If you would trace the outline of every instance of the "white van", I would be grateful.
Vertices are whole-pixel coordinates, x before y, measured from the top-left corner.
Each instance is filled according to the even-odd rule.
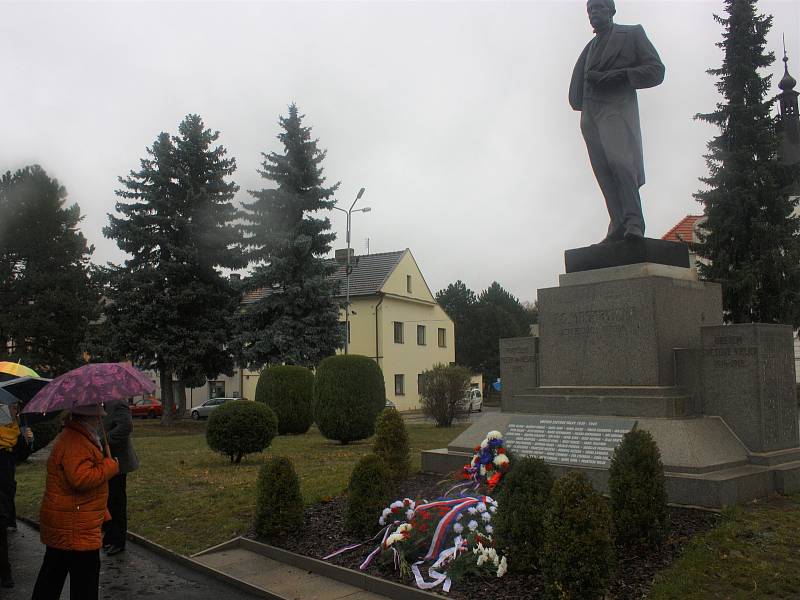
[[[464,405],[468,412],[474,412],[472,411],[482,412],[482,397],[481,390],[477,388],[473,388],[468,390],[464,398]]]

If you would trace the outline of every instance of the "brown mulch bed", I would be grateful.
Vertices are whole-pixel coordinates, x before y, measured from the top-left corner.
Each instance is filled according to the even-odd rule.
[[[671,531],[667,540],[658,551],[646,554],[618,549],[617,577],[611,588],[609,597],[621,600],[637,600],[647,597],[654,576],[674,561],[691,538],[714,527],[720,517],[717,513],[683,508],[670,508]],[[364,541],[347,535],[343,530],[345,498],[338,498],[306,508],[303,529],[298,536],[272,543],[293,552],[317,558],[321,558],[345,545]],[[511,572],[501,579],[474,579],[454,583],[447,596],[461,600],[488,597],[514,599],[540,598],[543,592],[543,582],[539,574],[523,575]],[[398,497],[435,499],[440,492],[439,477],[419,474],[406,480]],[[335,557],[331,562],[354,570],[378,544],[374,541],[348,553]],[[400,578],[388,561],[374,560],[368,570],[369,574],[395,580]]]

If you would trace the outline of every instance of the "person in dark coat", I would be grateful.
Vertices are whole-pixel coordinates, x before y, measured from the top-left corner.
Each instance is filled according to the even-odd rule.
[[[118,474],[109,480],[108,509],[111,515],[111,520],[104,525],[103,547],[108,555],[113,555],[125,550],[127,527],[127,474],[139,468],[139,462],[130,437],[133,430],[132,416],[129,405],[125,403],[115,403],[107,406],[107,416],[102,420],[107,432],[109,446],[112,457],[118,460],[120,469]]]
[[[26,427],[22,433],[18,424],[17,406],[13,405],[9,407],[3,405],[0,417],[0,585],[5,588],[10,588],[14,586],[8,552],[7,528],[16,530],[16,520],[15,501],[16,485],[15,476],[17,463],[26,459],[31,450],[29,442],[34,438],[30,429]]]
[[[645,229],[639,190],[645,181],[641,134],[636,90],[660,85],[664,78],[665,68],[641,25],[620,25],[613,22],[615,11],[614,0],[590,0],[586,3],[589,19],[596,35],[584,48],[574,68],[569,90],[569,101],[572,108],[581,112],[581,129],[587,148],[593,170],[607,205],[610,221],[604,242],[643,238]]]

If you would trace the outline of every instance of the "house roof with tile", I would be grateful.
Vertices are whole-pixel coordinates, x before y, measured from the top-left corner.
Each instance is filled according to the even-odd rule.
[[[357,296],[372,295],[379,292],[390,275],[408,250],[355,256],[351,257],[350,296]],[[333,286],[333,297],[344,297],[346,293],[346,264],[329,258],[329,262],[337,264],[337,269],[329,278]],[[241,300],[245,305],[256,302],[268,294],[268,290],[262,289],[246,292]]]
[[[705,217],[702,215],[687,215],[660,238],[664,240],[691,243],[694,239],[694,227],[697,222]]]

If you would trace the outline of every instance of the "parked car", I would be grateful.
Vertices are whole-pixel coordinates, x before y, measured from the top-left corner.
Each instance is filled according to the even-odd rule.
[[[155,418],[161,417],[163,413],[163,408],[161,403],[159,400],[152,398],[142,398],[135,401],[130,407],[132,417]]]
[[[481,390],[477,388],[473,388],[468,390],[464,398],[464,404],[468,412],[482,412],[482,404],[483,400]]]
[[[234,400],[240,400],[244,398],[233,398],[228,397],[224,398],[216,398],[210,399],[198,406],[193,408],[191,412],[192,419],[197,420],[203,418],[207,418],[216,408],[229,401]]]

